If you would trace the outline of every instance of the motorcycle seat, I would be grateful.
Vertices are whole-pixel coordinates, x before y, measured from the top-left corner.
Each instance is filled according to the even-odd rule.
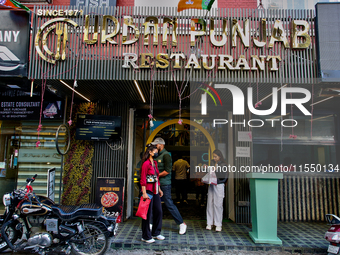
[[[53,205],[51,208],[52,210],[60,219],[65,220],[71,220],[77,218],[98,218],[102,213],[102,206],[99,206],[95,204],[82,204],[84,205],[77,206],[57,205]]]

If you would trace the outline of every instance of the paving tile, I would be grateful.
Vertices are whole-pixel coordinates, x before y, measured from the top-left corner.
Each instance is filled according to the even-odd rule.
[[[162,234],[167,238],[163,241],[157,241],[152,244],[147,244],[141,241],[141,220],[133,219],[120,224],[117,236],[112,241],[112,248],[134,249],[141,248],[157,250],[172,250],[189,249],[193,250],[198,249],[208,249],[213,251],[233,249],[245,249],[250,251],[271,249],[273,248],[292,253],[297,251],[309,253],[321,253],[326,251],[329,243],[323,238],[328,226],[324,223],[290,222],[278,222],[278,237],[283,241],[283,245],[261,244],[254,244],[249,235],[251,229],[249,226],[226,222],[223,222],[222,231],[220,232],[205,230],[206,221],[185,221],[188,227],[185,235],[178,235],[178,227],[173,220],[163,220]]]

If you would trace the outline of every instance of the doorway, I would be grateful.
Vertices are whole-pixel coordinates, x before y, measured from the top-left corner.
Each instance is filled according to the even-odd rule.
[[[174,119],[158,121],[154,121],[154,126],[150,127],[148,121],[144,121],[136,120],[135,155],[135,161],[134,184],[134,211],[138,208],[139,194],[140,154],[144,148],[144,144],[149,144],[157,137],[162,137],[165,141],[165,149],[170,152],[172,159],[172,164],[178,160],[186,160],[189,164],[191,173],[195,171],[195,167],[203,163],[210,164],[211,154],[215,149],[215,141],[206,128],[193,121],[184,118],[182,125],[178,125],[178,119]],[[174,202],[178,208],[184,219],[189,219],[204,220],[206,216],[206,204],[207,186],[199,182],[200,178],[191,178],[189,173],[185,182],[185,188],[188,198],[184,200],[180,193],[178,198],[178,185],[176,188],[175,172],[172,172],[172,197]],[[164,219],[172,219],[171,215],[165,207],[163,209]]]

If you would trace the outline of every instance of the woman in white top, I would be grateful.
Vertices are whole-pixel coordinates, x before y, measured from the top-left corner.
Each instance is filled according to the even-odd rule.
[[[219,172],[215,171],[217,178],[217,185],[210,184],[208,190],[207,212],[207,224],[206,229],[211,230],[213,225],[217,226],[216,227],[216,231],[222,231],[223,207],[223,202],[225,191],[225,183],[228,177],[228,172]],[[213,153],[213,164],[215,167],[216,171],[218,166],[222,167],[220,169],[227,165],[224,159],[222,152],[219,150],[215,150]]]

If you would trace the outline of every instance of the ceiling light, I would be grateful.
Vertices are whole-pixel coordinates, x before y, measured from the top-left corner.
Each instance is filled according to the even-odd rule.
[[[146,103],[146,101],[138,84],[136,80],[134,80],[135,85],[144,103]]]
[[[290,113],[285,114],[287,115],[280,115],[269,119],[271,120],[283,117],[290,115]]]
[[[17,85],[10,85],[8,84],[7,86],[13,89],[19,89],[22,88]]]
[[[268,95],[259,101],[258,100],[257,104],[264,101],[266,99],[270,97],[273,93],[272,93]],[[287,84],[284,85],[277,90],[278,91],[287,86]]]
[[[319,117],[308,121],[314,121],[326,118],[331,117],[333,117],[333,115],[328,115],[326,116]]]
[[[330,96],[332,97],[329,97],[325,99],[321,100],[310,105],[311,106],[315,105],[330,99],[334,97],[335,96]]]
[[[62,83],[77,94],[89,102],[91,102],[91,100],[90,100],[74,89],[65,82],[61,80],[58,80]]]

